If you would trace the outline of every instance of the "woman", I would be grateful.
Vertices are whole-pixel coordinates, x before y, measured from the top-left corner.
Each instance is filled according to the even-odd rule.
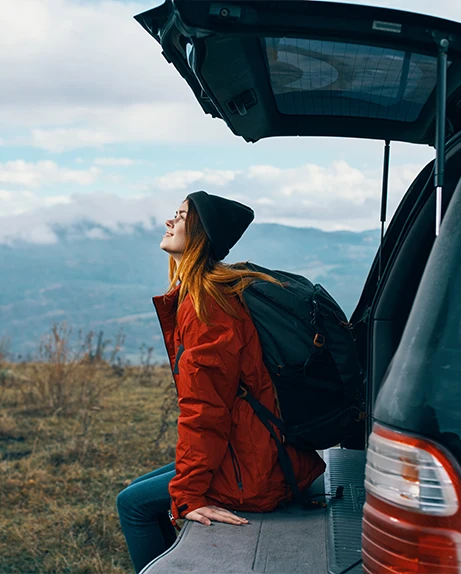
[[[249,404],[236,396],[239,382],[243,381],[255,397],[273,412],[277,412],[276,400],[271,378],[264,365],[257,332],[243,303],[242,292],[255,279],[274,280],[264,275],[220,263],[252,221],[255,214],[250,208],[239,203],[200,191],[188,195],[173,219],[166,221],[167,230],[159,246],[170,255],[170,287],[167,294],[153,299],[158,314],[177,387],[179,410],[176,462],[135,480],[117,499],[121,523],[136,572],[169,547],[175,539],[174,529],[166,514],[171,504],[172,519],[183,518],[209,525],[214,521],[241,526],[249,522],[232,511],[272,511],[279,503],[290,499],[291,495],[278,460],[276,444]],[[306,488],[325,470],[324,461],[314,452],[299,452],[287,445],[300,491]]]

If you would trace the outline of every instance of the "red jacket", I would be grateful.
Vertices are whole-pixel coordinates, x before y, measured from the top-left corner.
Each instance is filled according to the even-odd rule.
[[[238,314],[238,319],[230,316],[212,299],[208,297],[209,325],[200,322],[188,295],[176,313],[179,288],[170,294],[153,298],[163,332],[170,363],[174,365],[177,351],[182,342],[185,349],[179,361],[179,374],[175,375],[180,413],[178,420],[178,441],[176,451],[176,475],[170,482],[169,490],[172,500],[172,511],[175,518],[182,517],[199,507],[210,505],[222,506],[230,509],[260,512],[273,510],[277,504],[291,497],[278,461],[276,444],[248,403],[236,396],[240,379],[244,382],[254,396],[274,413],[278,412],[271,378],[263,362],[261,345],[255,328],[249,315],[235,298],[231,302]],[[300,490],[306,489],[325,470],[325,464],[316,452],[302,452],[287,446]]]

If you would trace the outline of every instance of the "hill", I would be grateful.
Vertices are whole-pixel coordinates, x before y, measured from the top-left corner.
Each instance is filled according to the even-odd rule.
[[[18,242],[11,245],[0,245],[0,265],[2,272],[0,299],[0,337],[9,337],[13,359],[31,358],[36,352],[42,335],[49,331],[54,322],[65,322],[75,330],[104,332],[104,338],[113,340],[121,327],[126,335],[124,355],[134,362],[138,362],[140,345],[154,346],[155,359],[163,361],[166,357],[160,330],[151,301],[152,296],[163,292],[167,286],[167,256],[158,247],[164,232],[163,226],[147,230],[141,227],[128,234],[119,234],[83,223],[76,227],[58,230],[59,241],[51,246]],[[254,224],[228,256],[227,262],[250,260],[267,267],[279,268],[304,275],[314,282],[321,282],[339,302],[349,317],[352,312],[359,296],[378,245],[379,232],[375,230],[360,233],[346,232],[326,232],[311,228],[296,228],[273,224]],[[89,234],[102,238],[88,238]]]

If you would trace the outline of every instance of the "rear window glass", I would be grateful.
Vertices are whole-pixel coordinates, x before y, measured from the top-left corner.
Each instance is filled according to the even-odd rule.
[[[271,84],[278,112],[289,115],[322,115],[352,117],[366,117],[411,122],[416,120],[436,85],[437,61],[435,57],[380,47],[338,42],[293,38],[264,38]]]

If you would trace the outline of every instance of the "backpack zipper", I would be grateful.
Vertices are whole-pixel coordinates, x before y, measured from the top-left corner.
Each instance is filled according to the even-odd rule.
[[[230,453],[235,476],[239,491],[239,498],[240,504],[243,504],[243,485],[240,465],[237,458],[236,454],[230,442],[228,445]]]

